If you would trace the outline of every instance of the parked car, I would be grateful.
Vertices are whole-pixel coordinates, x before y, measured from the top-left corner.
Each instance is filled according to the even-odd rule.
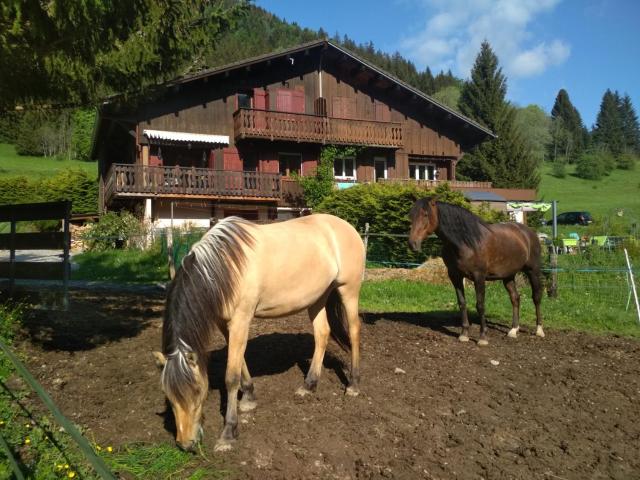
[[[590,213],[585,211],[580,211],[578,212],[566,212],[562,213],[557,216],[557,224],[580,225],[588,225],[593,221]]]

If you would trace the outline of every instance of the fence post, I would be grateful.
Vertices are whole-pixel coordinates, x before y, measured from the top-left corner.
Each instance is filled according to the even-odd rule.
[[[169,269],[170,280],[173,280],[175,276],[175,268],[173,246],[173,200],[170,205],[171,207],[171,213],[170,226],[167,230],[166,236],[167,238],[167,250]]]
[[[15,239],[16,231],[16,221],[11,219],[10,230],[10,254],[9,277],[9,295],[12,296],[14,292],[15,276],[15,251],[16,243]]]
[[[627,266],[631,283],[632,290],[635,302],[638,319],[640,323],[640,305],[635,285],[635,280],[633,274],[633,272],[628,253],[626,248],[624,248]]]
[[[365,254],[364,261],[364,266],[362,275],[363,281],[365,276],[367,257],[368,248],[369,230],[370,226],[368,222],[365,223],[364,240],[364,250]]]
[[[64,241],[63,250],[63,309],[67,312],[69,305],[68,289],[70,273],[70,245],[71,241],[70,232],[71,202],[67,202],[66,206],[65,215],[63,221],[63,243]]]

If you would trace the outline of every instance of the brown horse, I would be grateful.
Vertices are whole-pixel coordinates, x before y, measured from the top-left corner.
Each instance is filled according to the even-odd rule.
[[[417,200],[409,213],[412,223],[409,238],[409,244],[414,251],[419,251],[424,238],[435,232],[443,243],[442,257],[448,270],[448,275],[455,289],[462,319],[462,330],[459,340],[465,342],[469,340],[469,323],[464,292],[463,277],[474,281],[477,301],[476,305],[481,325],[478,345],[487,345],[484,303],[486,280],[502,280],[512,302],[512,327],[508,334],[509,337],[515,338],[519,329],[519,318],[520,296],[516,288],[515,275],[519,272],[525,272],[531,285],[537,325],[536,336],[544,337],[540,307],[542,294],[541,275],[541,253],[540,244],[535,232],[525,226],[515,223],[488,224],[466,209],[450,204],[437,201],[432,197]]]
[[[359,234],[345,221],[329,215],[313,215],[284,222],[265,225],[256,225],[235,216],[222,220],[199,241],[185,258],[169,288],[163,327],[163,352],[154,352],[163,368],[161,382],[176,419],[177,445],[186,450],[192,450],[202,434],[201,421],[203,404],[208,392],[208,359],[217,326],[229,344],[225,379],[228,398],[224,428],[215,448],[219,451],[229,449],[237,436],[238,410],[249,411],[256,407],[253,383],[244,358],[252,318],[275,318],[307,310],[313,325],[315,348],[311,365],[304,384],[296,393],[303,396],[315,390],[321,371],[329,334],[346,350],[351,350],[351,372],[346,394],[357,395],[359,382],[359,351],[360,319],[358,315],[358,301],[364,264],[364,246]],[[242,390],[242,399],[238,402],[238,390]]]

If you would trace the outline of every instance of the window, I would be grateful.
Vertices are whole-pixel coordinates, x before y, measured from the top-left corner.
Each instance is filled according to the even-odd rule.
[[[374,164],[375,180],[377,181],[387,179],[387,161],[385,157],[374,157]]]
[[[244,92],[246,93],[238,93],[236,97],[237,103],[237,108],[252,108],[252,93],[248,93]]]
[[[341,180],[356,180],[356,162],[354,157],[347,157],[343,158],[336,158],[334,161],[334,178]]]
[[[299,175],[301,172],[301,154],[293,153],[279,153],[279,171],[282,176],[290,176],[295,173]]]
[[[417,180],[437,180],[437,170],[434,164],[414,163],[409,163],[409,178]]]

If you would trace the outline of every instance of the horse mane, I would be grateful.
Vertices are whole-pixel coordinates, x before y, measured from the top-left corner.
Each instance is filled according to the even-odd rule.
[[[167,362],[163,371],[162,380],[165,390],[170,389],[177,398],[184,397],[183,388],[193,384],[193,374],[187,363],[187,354],[194,353],[201,359],[213,340],[216,322],[236,298],[238,281],[244,271],[247,259],[244,250],[245,246],[253,247],[254,239],[248,228],[254,224],[239,217],[227,217],[219,222],[198,241],[184,258],[168,290],[163,326],[162,349],[167,358]]]
[[[463,244],[471,248],[476,248],[481,241],[488,226],[482,219],[465,208],[445,202],[436,202],[438,210],[438,230],[446,240],[452,243],[459,249]]]

